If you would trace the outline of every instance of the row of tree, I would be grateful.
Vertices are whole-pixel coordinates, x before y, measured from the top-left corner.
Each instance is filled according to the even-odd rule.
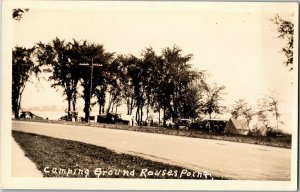
[[[270,118],[275,117],[276,127],[281,123],[279,119],[278,100],[273,96],[268,96],[259,101],[256,110],[243,99],[238,100],[231,106],[226,108],[222,103],[225,87],[207,83],[207,75],[205,71],[194,70],[189,63],[193,55],[182,55],[182,50],[178,47],[167,48],[163,49],[161,55],[157,55],[152,48],[146,48],[141,53],[140,58],[133,55],[116,55],[105,51],[103,45],[74,40],[70,43],[57,38],[48,44],[38,42],[35,47],[28,49],[16,46],[13,51],[13,73],[12,96],[12,108],[17,119],[21,106],[21,97],[27,82],[31,75],[37,75],[42,72],[50,73],[49,79],[52,83],[52,88],[62,88],[67,101],[67,111],[70,115],[76,110],[77,99],[81,97],[84,101],[85,122],[89,119],[91,107],[98,104],[99,114],[107,112],[117,112],[117,108],[123,104],[127,105],[127,115],[135,115],[137,123],[147,119],[150,111],[157,112],[164,122],[169,119],[201,117],[201,114],[207,114],[211,120],[213,113],[220,114],[229,111],[234,118],[244,118],[250,128],[250,122],[255,118],[257,123],[270,127]],[[91,102],[91,98],[95,98],[95,102]]]
[[[222,107],[220,103],[225,87],[214,84],[209,86],[206,81],[206,72],[193,69],[189,62],[192,58],[191,54],[183,55],[181,49],[176,46],[164,48],[159,56],[152,48],[147,48],[142,51],[140,57],[132,55],[118,55],[107,52],[101,44],[90,43],[86,41],[78,41],[66,42],[57,38],[46,44],[41,42],[37,43],[35,47],[30,49],[19,47],[15,47],[13,51],[13,95],[12,99],[14,115],[18,117],[22,92],[29,77],[33,73],[46,72],[50,73],[49,81],[53,82],[52,87],[56,88],[59,87],[63,88],[68,104],[67,110],[69,114],[76,111],[76,104],[79,97],[84,99],[84,103],[85,122],[89,119],[90,108],[96,104],[99,106],[99,113],[109,112],[117,109],[123,102],[127,107],[127,114],[131,116],[135,108],[136,121],[140,122],[148,117],[150,111],[158,112],[160,117],[162,116],[164,120],[180,118],[196,118],[202,113],[207,114],[211,117],[211,113],[220,113]],[[91,98],[96,98],[96,102],[91,102]],[[22,82],[18,85],[16,82]]]
[[[150,107],[160,114],[162,108],[164,120],[171,118],[184,117],[198,117],[201,113],[208,114],[211,119],[212,113],[222,113],[226,108],[220,104],[224,91],[225,87],[215,85],[209,86],[205,80],[205,72],[192,70],[188,63],[191,59],[193,55],[188,55],[182,56],[182,51],[179,47],[165,48],[159,57],[151,48],[145,49],[142,53],[142,58],[138,58],[132,55],[120,55],[115,58],[113,53],[105,52],[103,45],[93,44],[86,41],[80,42],[74,40],[68,44],[57,38],[50,43],[46,44],[40,42],[35,47],[28,49],[21,47],[15,47],[13,51],[13,58],[12,105],[12,109],[18,119],[21,106],[21,97],[30,75],[40,73],[42,68],[46,66],[43,71],[47,71],[51,73],[50,80],[54,82],[52,87],[63,87],[68,103],[68,113],[76,110],[77,97],[81,96],[85,102],[84,112],[86,122],[89,117],[90,107],[96,103],[91,103],[91,96],[96,97],[99,108],[99,113],[105,112],[106,95],[110,95],[106,111],[116,109],[124,100],[127,106],[127,114],[132,114],[133,108],[137,108],[136,113],[137,122],[143,120],[143,108],[146,107],[147,111],[147,117]],[[249,126],[251,120],[256,116],[258,120],[267,125],[270,123],[267,117],[270,112],[275,117],[278,129],[279,120],[278,101],[273,97],[270,96],[262,100],[258,105],[260,109],[255,112],[244,100],[237,101],[232,107],[230,111],[235,118],[242,116],[246,119]],[[270,19],[276,26],[280,38],[287,40],[287,46],[281,49],[287,58],[285,65],[292,70],[293,64],[294,24],[290,21],[282,19],[278,14],[274,18]],[[20,21],[24,13],[29,11],[29,9],[13,9],[12,15],[13,19]],[[82,67],[79,63],[88,63],[92,65],[95,62],[99,64],[95,69],[95,76],[93,72],[94,67]],[[78,92],[78,86],[83,86],[83,93]]]

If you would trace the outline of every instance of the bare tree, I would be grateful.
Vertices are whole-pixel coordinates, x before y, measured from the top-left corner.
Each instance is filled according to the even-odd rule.
[[[232,105],[230,110],[229,110],[232,116],[232,117],[236,119],[242,115],[243,109],[246,104],[247,104],[244,99],[240,99],[236,101],[234,101],[236,102]]]
[[[233,104],[230,110],[230,112],[234,118],[243,117],[245,120],[246,118],[248,128],[250,128],[250,123],[255,115],[255,113],[252,108],[253,107],[250,107],[248,103],[243,99],[239,99]]]
[[[277,131],[279,129],[279,125],[284,123],[281,121],[280,120],[281,115],[279,112],[279,101],[277,97],[274,93],[269,94],[271,95],[267,95],[259,101],[259,105],[258,103],[259,108],[257,112],[258,120],[268,127],[271,127],[271,123],[270,121],[271,117],[275,117],[276,127]]]
[[[212,118],[212,113],[221,114],[222,112],[225,108],[225,106],[222,106],[220,102],[223,100],[223,97],[225,93],[224,90],[225,90],[225,86],[218,86],[215,82],[213,85],[209,86],[208,87],[206,91],[204,100],[202,106],[202,112],[204,112],[204,114],[208,114],[210,119]]]
[[[268,109],[269,111],[275,119],[276,123],[276,127],[277,131],[279,129],[280,119],[281,113],[280,115],[278,107],[279,103],[277,98],[273,96],[267,96],[267,99],[268,103],[267,103],[269,108]]]
[[[260,101],[258,105],[258,111],[256,112],[257,118],[257,122],[256,126],[257,128],[257,124],[260,123],[264,125],[265,127],[270,128],[270,122],[268,118],[268,114],[267,114],[265,109],[264,108],[265,104],[266,106],[265,101]]]

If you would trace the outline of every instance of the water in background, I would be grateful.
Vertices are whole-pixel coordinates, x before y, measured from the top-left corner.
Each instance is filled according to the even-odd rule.
[[[50,120],[57,120],[61,117],[67,114],[63,111],[36,111],[32,110],[31,112],[36,115],[42,117],[44,119],[48,118]]]
[[[30,110],[32,113],[38,116],[43,118],[44,119],[48,118],[48,120],[59,120],[60,117],[67,115],[67,113],[65,113],[65,112],[61,110],[62,111],[55,111],[51,110],[53,111],[37,110]],[[79,111],[78,114],[79,117],[84,117],[85,115],[83,111]],[[91,116],[96,116],[98,115],[98,111],[92,111],[91,114]],[[127,112],[119,110],[121,111],[118,111],[119,114],[127,114],[125,113]]]

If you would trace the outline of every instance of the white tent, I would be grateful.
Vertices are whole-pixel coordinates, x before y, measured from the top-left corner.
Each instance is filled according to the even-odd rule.
[[[246,121],[234,119],[235,118],[231,118],[227,123],[225,129],[224,128],[225,133],[230,133],[244,135],[248,135],[249,133],[249,131]]]
[[[262,136],[267,136],[268,130],[268,128],[266,126],[262,125],[259,129],[261,137]]]

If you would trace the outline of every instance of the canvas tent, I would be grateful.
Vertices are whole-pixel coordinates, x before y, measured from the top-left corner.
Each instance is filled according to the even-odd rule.
[[[261,137],[262,136],[267,136],[268,130],[269,129],[265,126],[261,126],[259,129]]]
[[[232,117],[227,123],[225,129],[224,128],[225,133],[239,134],[242,135],[248,135],[250,131],[249,131],[246,121],[234,119]]]

